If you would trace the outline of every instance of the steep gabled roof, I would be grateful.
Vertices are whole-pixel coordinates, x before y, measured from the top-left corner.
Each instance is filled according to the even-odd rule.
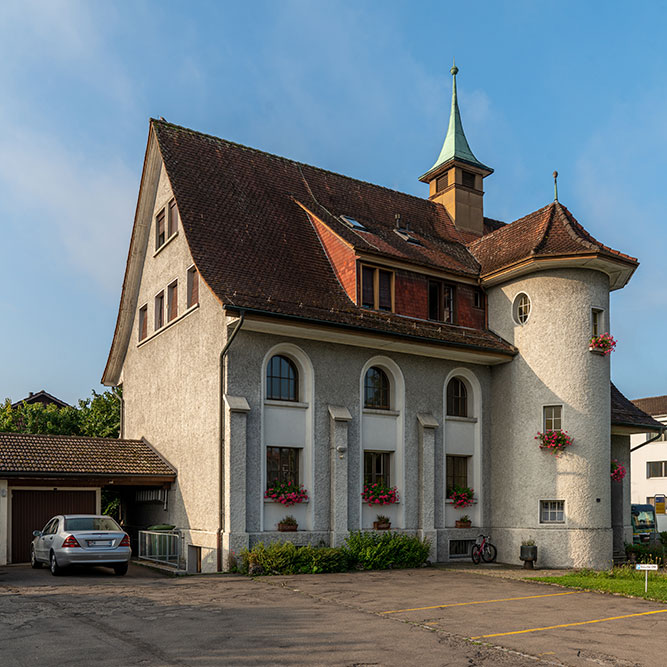
[[[599,242],[582,227],[565,207],[556,200],[549,205],[473,241],[467,245],[481,266],[481,273],[483,277],[532,259],[543,259],[573,257],[595,257],[608,260],[625,265],[631,273],[638,264],[636,259],[606,246]]]
[[[475,279],[480,268],[463,243],[470,238],[458,232],[442,205],[283,158],[161,121],[151,122],[178,207],[187,242],[201,276],[226,307],[272,313],[461,346],[470,346],[510,355],[517,350],[493,333],[410,318],[390,313],[374,313],[352,303],[339,283],[304,207],[318,217],[346,242],[360,252],[394,258]],[[396,213],[421,245],[410,243],[394,232]],[[361,222],[369,232],[353,231],[339,218],[344,214]]]
[[[67,403],[43,390],[36,392],[30,392],[29,396],[12,404],[12,407],[15,408],[24,403],[29,404],[42,403],[40,404],[46,405],[53,404],[60,408],[71,407]]]
[[[611,422],[613,425],[642,427],[650,431],[661,430],[664,425],[654,419],[641,408],[636,405],[637,401],[631,401],[624,396],[612,382],[611,387]]]
[[[642,398],[633,400],[632,403],[638,408],[647,414],[654,416],[660,416],[667,415],[667,395]]]
[[[139,476],[163,479],[168,482],[175,478],[177,472],[143,440],[134,440],[12,433],[0,433],[0,476],[17,474],[39,476],[69,475],[74,474],[88,476],[121,476],[126,477]]]

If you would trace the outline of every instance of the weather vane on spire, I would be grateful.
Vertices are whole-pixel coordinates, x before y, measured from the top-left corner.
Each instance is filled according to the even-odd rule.
[[[558,191],[557,182],[558,172],[554,170],[553,174],[554,182],[554,201],[558,202]]]

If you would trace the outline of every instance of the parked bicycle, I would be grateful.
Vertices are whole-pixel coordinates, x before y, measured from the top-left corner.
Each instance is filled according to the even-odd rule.
[[[490,536],[479,535],[479,536],[471,551],[472,562],[478,565],[482,559],[485,562],[491,562],[495,561],[497,554],[497,548],[489,542]]]

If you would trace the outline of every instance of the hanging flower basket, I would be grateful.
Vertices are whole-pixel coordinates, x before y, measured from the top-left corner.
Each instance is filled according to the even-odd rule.
[[[605,333],[592,337],[589,343],[589,348],[591,351],[599,353],[605,356],[609,355],[616,347],[617,342],[609,333],[605,332]]]
[[[612,459],[611,464],[611,479],[616,482],[622,482],[622,481],[626,475],[626,469],[617,459]]]
[[[534,439],[540,440],[540,448],[553,452],[554,456],[559,457],[565,449],[573,444],[573,438],[568,435],[567,431],[562,431],[557,430],[553,431],[548,431],[544,433],[538,432]]]
[[[301,484],[296,484],[291,482],[274,483],[265,491],[264,498],[288,506],[304,502],[308,500],[307,492]]]
[[[474,500],[474,490],[468,487],[455,486],[449,496],[453,503],[454,507],[460,509],[465,508],[473,504]]]
[[[372,484],[366,483],[363,490],[362,495],[363,502],[369,504],[370,506],[377,505],[382,505],[393,504],[399,501],[399,496],[396,487],[388,487],[383,481],[379,481]]]

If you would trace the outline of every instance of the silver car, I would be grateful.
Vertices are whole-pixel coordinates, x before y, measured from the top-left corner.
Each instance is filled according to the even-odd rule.
[[[63,574],[63,569],[71,565],[102,565],[112,567],[116,575],[126,575],[131,554],[130,538],[111,517],[102,515],[60,515],[52,518],[41,531],[33,531],[34,538],[30,550],[32,568],[38,568],[47,563],[53,575]]]

